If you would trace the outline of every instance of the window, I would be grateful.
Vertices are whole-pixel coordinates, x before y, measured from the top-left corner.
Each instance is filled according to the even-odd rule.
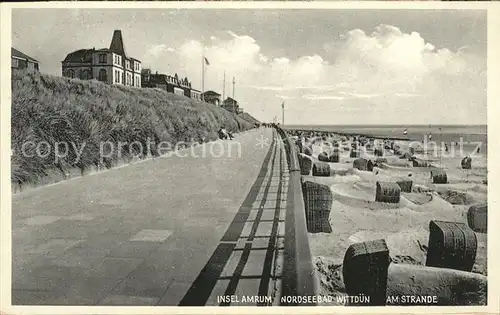
[[[87,79],[87,71],[85,70],[80,70],[80,73],[79,78],[83,80]]]
[[[67,71],[67,76],[70,78],[74,78],[75,75],[74,70],[71,69]]]
[[[27,60],[19,60],[18,62],[18,66],[20,69],[24,69],[28,67],[28,63]]]
[[[99,63],[107,63],[107,55],[105,54],[99,54]]]
[[[120,83],[120,74],[118,70],[115,70],[115,83]]]
[[[114,55],[114,63],[117,65],[121,65],[121,56],[117,55]]]
[[[107,73],[105,69],[100,69],[99,72],[99,81],[101,81],[106,82],[107,80]]]
[[[11,61],[12,59],[12,63],[11,67],[16,67],[17,69],[18,65],[18,59],[12,58]]]
[[[128,60],[125,61],[126,67],[126,69],[130,69],[130,61]]]

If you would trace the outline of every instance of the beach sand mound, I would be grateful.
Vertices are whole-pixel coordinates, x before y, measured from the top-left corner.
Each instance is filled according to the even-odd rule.
[[[401,195],[401,199],[406,201],[408,205],[409,204],[412,204],[418,206],[420,206],[428,203],[432,201],[434,199],[433,198],[432,194],[428,193],[422,193],[414,192],[408,193],[402,192]]]
[[[425,266],[425,254],[427,250],[426,246],[417,242],[410,246],[415,253],[391,256],[391,263],[388,270],[387,291],[388,296],[436,296],[438,301],[437,305],[485,305],[487,297],[487,276],[474,272],[467,272],[453,269],[429,267]],[[319,256],[314,259],[314,264],[318,273],[319,287],[319,294],[334,296],[333,302],[328,305],[346,305],[339,297],[346,296],[346,290],[343,275],[343,265],[335,262],[328,258]],[[394,251],[394,244],[389,237],[386,241],[390,251]],[[401,301],[395,305],[415,304],[416,303],[405,303]],[[414,233],[422,233],[415,229]],[[357,234],[359,238],[362,233]]]
[[[411,296],[415,297],[422,296],[432,296],[437,298],[437,305],[485,305],[487,301],[487,278],[483,275],[451,269],[426,267],[403,264],[391,264],[388,271],[387,292],[387,296]],[[405,302],[401,301],[395,305],[426,305],[426,303]]]
[[[469,205],[473,204],[477,202],[475,198],[469,194],[465,192],[453,190],[447,190],[445,191],[438,191],[438,193],[442,198],[448,202],[453,205]]]

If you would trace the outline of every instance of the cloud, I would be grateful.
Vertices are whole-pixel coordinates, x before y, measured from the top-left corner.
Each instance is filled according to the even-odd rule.
[[[304,94],[302,97],[302,98],[310,100],[336,100],[341,101],[346,99],[346,97],[342,96],[322,95]]]
[[[147,53],[151,55],[151,56],[158,57],[165,53],[174,52],[175,50],[175,49],[164,44],[158,44],[156,45],[152,45],[148,48]]]
[[[246,109],[262,119],[280,115],[280,107],[272,105],[283,98],[295,103],[297,112],[288,114],[288,120],[306,123],[333,123],[330,116],[340,119],[345,123],[347,118],[359,123],[383,122],[392,123],[424,123],[429,120],[452,123],[467,122],[472,118],[480,122],[486,120],[486,58],[476,55],[465,46],[455,51],[429,43],[417,32],[404,32],[395,26],[381,24],[370,32],[358,29],[354,29],[323,45],[324,52],[293,58],[289,56],[273,56],[266,54],[253,37],[226,30],[227,37],[212,41],[205,48],[198,40],[188,40],[173,52],[164,45],[159,45],[149,48],[148,55],[157,56],[160,63],[168,64],[169,71],[178,73],[191,79],[196,87],[201,87],[201,57],[203,52],[210,62],[205,75],[205,89],[222,90],[224,72],[226,72],[226,93],[232,90],[232,78],[235,77],[235,96]],[[344,117],[337,107],[322,107],[322,115],[312,116],[306,113],[308,104],[318,102],[328,105],[328,101],[355,101],[360,115],[353,115],[352,109]],[[302,122],[307,116],[314,121]],[[362,110],[366,103],[366,111]]]
[[[292,96],[282,95],[276,95],[277,98],[283,99],[285,100],[296,99],[296,98]]]

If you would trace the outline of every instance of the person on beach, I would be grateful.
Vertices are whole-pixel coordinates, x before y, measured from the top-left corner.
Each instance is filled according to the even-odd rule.
[[[227,131],[224,127],[225,126],[221,126],[221,127],[218,131],[219,138],[223,140],[227,139],[231,139],[232,141],[233,136],[228,132]]]

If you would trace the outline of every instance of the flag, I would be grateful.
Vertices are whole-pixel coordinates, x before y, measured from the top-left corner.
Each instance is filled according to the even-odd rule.
[[[210,64],[207,58],[205,56],[204,58],[205,63],[208,67],[209,64],[210,66]]]
[[[282,108],[284,108],[284,100],[282,103]]]

